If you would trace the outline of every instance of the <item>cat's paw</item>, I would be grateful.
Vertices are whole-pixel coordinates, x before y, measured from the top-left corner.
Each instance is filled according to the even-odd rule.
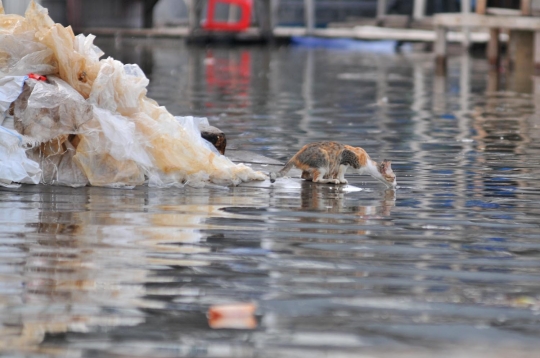
[[[348,180],[346,179],[342,179],[338,182],[341,184],[348,184]]]
[[[334,179],[329,182],[335,184],[340,184],[340,180],[338,179]]]

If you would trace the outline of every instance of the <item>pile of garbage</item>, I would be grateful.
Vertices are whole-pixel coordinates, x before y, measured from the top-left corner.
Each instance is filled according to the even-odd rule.
[[[103,52],[93,44],[94,36],[74,35],[72,29],[56,23],[49,17],[46,9],[32,1],[24,16],[5,14],[0,0],[0,185],[17,187],[20,183],[60,185],[75,187],[88,185],[118,187],[131,187],[144,184],[156,187],[180,186],[184,185],[201,186],[211,183],[221,185],[233,185],[252,180],[264,180],[267,176],[241,164],[237,166],[200,136],[198,119],[191,117],[175,117],[157,103],[146,96],[149,81],[137,65],[124,64],[111,58],[101,59]]]

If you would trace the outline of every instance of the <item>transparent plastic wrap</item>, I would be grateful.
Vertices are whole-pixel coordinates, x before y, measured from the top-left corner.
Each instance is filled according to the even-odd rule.
[[[119,161],[107,152],[100,151],[96,151],[96,146],[94,141],[95,137],[91,136],[81,136],[81,140],[77,148],[77,153],[74,158],[76,162],[87,176],[90,183],[95,186],[122,187],[131,187],[143,184],[145,179],[144,174],[135,162],[129,160]]]
[[[43,172],[40,183],[51,185],[59,185],[75,187],[85,186],[89,183],[88,179],[81,169],[73,160],[76,151],[72,142],[78,143],[78,138],[73,135],[63,135],[59,137],[42,144],[28,151],[27,150],[28,158],[38,163]]]
[[[15,102],[15,128],[19,133],[29,137],[33,146],[29,154],[43,169],[43,183],[77,186],[87,183],[102,186],[132,186],[146,183],[159,187],[188,185],[201,186],[210,183],[222,185],[233,185],[252,180],[264,180],[267,176],[244,165],[237,165],[219,153],[203,139],[193,118],[178,120],[163,107],[146,97],[148,80],[138,65],[125,65],[111,58],[100,60],[103,52],[93,44],[94,36],[74,35],[70,27],[66,28],[52,21],[44,8],[32,1],[24,17],[0,15],[0,23],[5,25],[0,30],[0,74],[13,73],[27,74],[33,71],[41,75],[54,73],[47,82],[28,79],[23,92]],[[22,47],[16,49],[18,41]]]
[[[56,64],[53,58],[53,52],[44,45],[38,42],[34,41],[34,34],[31,30],[17,35],[7,34],[0,32],[0,42],[2,45],[0,48],[0,77],[5,76],[21,76],[29,73],[52,74],[57,72]]]
[[[138,65],[125,65],[111,58],[108,58],[101,61],[101,67],[97,77],[93,84],[89,97],[89,101],[101,108],[106,109],[112,112],[117,112],[123,115],[129,115],[139,111],[140,100],[146,95],[146,87],[150,83]]]
[[[8,110],[12,102],[14,102],[19,96],[23,89],[24,83],[28,76],[6,76],[4,77],[0,77],[0,125],[1,125],[6,113]]]
[[[50,83],[30,79],[26,81],[23,92],[14,103],[14,109],[15,127],[19,133],[33,138],[39,143],[45,142],[64,134],[74,134],[81,133],[82,125],[93,118],[93,108],[83,97],[65,82],[51,75],[48,79]]]
[[[40,182],[42,173],[39,164],[27,157],[25,147],[26,145],[24,137],[16,132],[0,126],[0,186],[11,187],[18,187],[18,183],[38,184]]]
[[[153,165],[144,145],[144,139],[138,134],[134,123],[122,116],[94,106],[94,120],[85,126],[86,134],[79,136],[80,142],[77,147],[77,152],[74,158],[86,174],[92,185],[120,187],[140,185],[144,183],[146,170]]]

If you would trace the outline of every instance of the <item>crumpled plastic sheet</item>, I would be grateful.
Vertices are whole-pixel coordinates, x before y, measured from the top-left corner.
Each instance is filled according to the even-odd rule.
[[[213,146],[201,138],[198,124],[205,120],[191,117],[175,117],[164,108],[146,96],[149,81],[137,65],[124,64],[111,58],[101,59],[103,52],[93,44],[94,36],[74,35],[71,28],[54,23],[44,8],[32,1],[24,17],[13,15],[3,15],[0,1],[0,107],[2,119],[7,107],[14,101],[14,130],[0,126],[0,182],[9,185],[13,183],[40,183],[73,186],[91,185],[121,187],[131,187],[145,183],[151,186],[163,187],[188,185],[201,186],[208,184],[233,185],[252,180],[264,180],[266,176],[242,164],[237,165],[218,153]],[[21,79],[10,78],[6,76],[25,76],[30,72],[49,76],[46,82],[24,78],[24,88]],[[16,83],[17,91],[11,92]],[[2,97],[4,92],[11,95]]]
[[[24,147],[24,140],[22,136],[16,132],[0,126],[0,186],[9,187],[16,187],[21,186],[16,183],[39,184],[42,171],[37,163],[27,158]]]
[[[0,77],[0,123],[1,125],[12,102],[13,102],[17,99],[22,92],[24,83],[28,77],[26,76],[6,76],[4,77]]]
[[[2,45],[0,48],[0,76],[21,76],[30,73],[39,73],[44,75],[51,74],[56,72],[56,67],[53,61],[53,52],[43,44],[38,43],[33,40],[34,35],[31,31],[23,33],[19,35],[5,34],[0,30],[0,42]]]
[[[27,80],[22,93],[15,102],[14,111],[15,127],[19,133],[33,138],[39,143],[49,141],[63,134],[77,134],[83,130],[80,126],[93,119],[93,107],[81,95],[65,82],[54,76],[48,76],[48,83],[31,79]]]
[[[76,187],[86,186],[89,182],[87,177],[73,159],[76,151],[73,145],[70,141],[70,136],[64,135],[42,144],[27,151],[28,158],[39,164],[42,171],[41,183],[51,185],[60,185]]]

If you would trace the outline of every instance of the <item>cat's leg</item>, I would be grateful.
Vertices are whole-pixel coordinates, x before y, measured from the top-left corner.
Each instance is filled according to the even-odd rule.
[[[308,171],[304,170],[302,173],[302,174],[301,178],[308,181],[312,181],[313,179],[313,178],[312,174]]]
[[[325,168],[319,168],[314,170],[313,169],[312,175],[313,173],[313,182],[322,183],[340,184],[339,183],[341,182],[337,179],[324,179],[324,177],[327,171]]]
[[[345,174],[348,168],[348,166],[346,165],[340,165],[338,172],[337,178],[341,184],[348,184],[348,182],[344,177]]]

